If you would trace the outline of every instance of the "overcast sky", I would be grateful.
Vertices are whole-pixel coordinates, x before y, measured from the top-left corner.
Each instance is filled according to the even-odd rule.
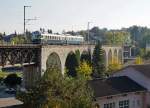
[[[88,21],[93,22],[89,25],[92,27],[94,26],[98,26],[101,28],[118,29],[124,27],[128,27],[132,25],[137,25],[146,26],[150,27],[150,0],[0,0],[0,32],[14,32],[15,30],[18,32],[23,32],[23,6],[26,5],[30,5],[33,7],[31,8],[27,8],[26,12],[27,16],[27,18],[31,18],[38,17],[38,20],[29,22],[27,29],[32,30],[36,30],[40,28],[40,27],[45,28],[49,28],[56,32],[60,32],[63,30],[74,30],[87,29],[87,23]]]

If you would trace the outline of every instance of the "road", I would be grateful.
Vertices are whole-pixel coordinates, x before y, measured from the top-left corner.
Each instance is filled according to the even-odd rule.
[[[0,108],[12,106],[16,105],[14,106],[24,104],[22,102],[16,99],[15,100],[15,95],[13,94],[9,94],[5,93],[5,91],[6,87],[1,85],[0,86]]]

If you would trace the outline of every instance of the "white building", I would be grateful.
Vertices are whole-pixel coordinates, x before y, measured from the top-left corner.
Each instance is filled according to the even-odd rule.
[[[120,76],[122,77],[114,77],[102,80],[98,79],[90,81],[89,84],[90,82],[91,87],[94,91],[94,96],[95,102],[94,100],[93,104],[95,107],[96,108],[146,108],[145,103],[146,93],[145,95],[146,89],[129,78],[125,76]]]
[[[129,66],[117,72],[112,76],[116,76],[114,77],[119,76],[128,76],[128,77],[136,82],[141,85],[148,90],[146,94],[146,98],[145,102],[146,106],[150,106],[150,65],[131,65],[133,66]]]

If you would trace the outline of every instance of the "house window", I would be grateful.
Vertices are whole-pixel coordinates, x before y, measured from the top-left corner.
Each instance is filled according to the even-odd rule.
[[[104,108],[115,108],[115,103],[114,102],[112,103],[104,104]]]
[[[137,106],[140,106],[140,100],[137,100]]]
[[[129,108],[129,100],[125,100],[123,101],[119,101],[119,108]]]

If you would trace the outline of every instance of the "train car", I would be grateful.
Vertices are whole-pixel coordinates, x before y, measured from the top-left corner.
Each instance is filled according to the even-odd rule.
[[[43,33],[37,32],[33,32],[32,35],[32,42],[35,44],[80,44],[84,42],[84,38],[83,37],[78,35],[79,36],[66,35],[62,34],[62,35],[55,34]]]

